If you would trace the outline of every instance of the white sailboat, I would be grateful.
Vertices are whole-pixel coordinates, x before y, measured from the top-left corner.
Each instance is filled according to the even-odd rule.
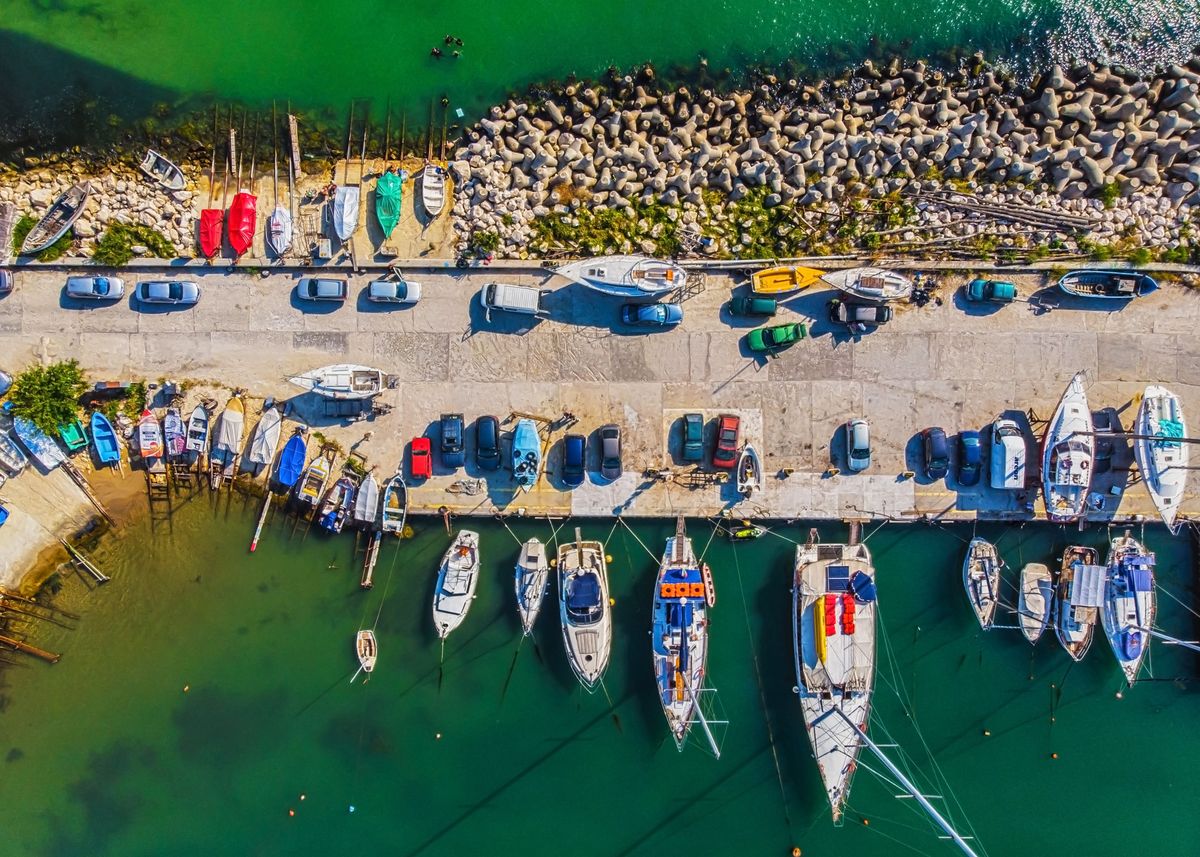
[[[1051,618],[1054,591],[1052,576],[1048,567],[1039,563],[1028,563],[1022,568],[1020,588],[1018,599],[1018,618],[1022,633],[1031,644],[1035,644],[1046,629]]]
[[[1068,546],[1064,552],[1056,593],[1055,630],[1061,644],[1074,661],[1081,661],[1091,645],[1103,600],[1106,569],[1097,564],[1097,552],[1093,548],[1081,546]]]
[[[479,535],[472,531],[464,530],[459,533],[444,556],[439,569],[433,603],[433,621],[438,636],[443,640],[463,622],[474,598],[479,576]]]
[[[376,396],[388,386],[391,378],[381,370],[358,364],[335,364],[316,369],[288,378],[290,383],[326,398],[345,400],[367,399]]]
[[[604,547],[599,541],[583,541],[577,528],[575,542],[559,546],[557,566],[560,618],[565,648],[571,668],[586,690],[592,692],[600,682],[609,663],[612,639],[612,619]]]
[[[516,564],[514,581],[518,611],[521,619],[523,634],[529,637],[549,587],[549,566],[545,546],[537,538],[531,538],[523,544]]]
[[[630,255],[626,256],[610,256],[585,259],[556,268],[555,272],[586,287],[605,294],[629,298],[655,297],[686,286],[688,275],[684,269],[672,263],[643,256]]]
[[[963,565],[963,580],[968,599],[974,613],[982,629],[987,631],[993,624],[999,596],[1000,582],[1000,563],[995,546],[984,539],[977,537],[971,540]]]
[[[872,301],[890,301],[905,298],[911,294],[914,284],[910,279],[896,272],[876,267],[856,267],[822,274],[821,279],[829,285],[853,296]]]
[[[1084,372],[1077,372],[1064,393],[1052,418],[1047,425],[1043,439],[1042,460],[1043,493],[1047,517],[1053,522],[1068,523],[1078,520],[1084,513],[1092,479],[1095,447],[1093,422],[1084,387]]]
[[[1185,489],[1189,463],[1189,447],[1183,439],[1186,435],[1186,426],[1179,397],[1160,386],[1151,385],[1145,389],[1136,419],[1134,450],[1139,471],[1152,500],[1164,523],[1174,535],[1178,530],[1176,519],[1179,504]]]
[[[1136,679],[1150,642],[1150,631],[1155,621],[1156,599],[1154,571],[1156,557],[1126,531],[1125,535],[1113,539],[1110,547],[1101,621],[1106,635],[1128,683],[1132,686]]]
[[[866,545],[822,544],[801,545],[797,549],[793,590],[793,636],[797,689],[808,736],[836,825],[841,823],[862,742],[859,732],[865,732],[869,717],[876,658],[876,590],[872,560]],[[842,716],[828,716],[837,709]]]
[[[355,652],[360,664],[359,669],[350,680],[352,684],[360,673],[370,674],[374,669],[377,659],[378,650],[377,641],[373,630],[365,629],[357,632],[355,640]]]

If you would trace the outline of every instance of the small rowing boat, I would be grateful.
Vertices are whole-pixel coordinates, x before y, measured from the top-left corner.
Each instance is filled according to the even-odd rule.
[[[604,547],[599,541],[583,541],[577,527],[575,543],[559,545],[557,563],[560,619],[565,649],[572,670],[587,692],[593,692],[600,682],[609,664],[612,642],[612,617]]]
[[[367,399],[376,396],[384,390],[391,379],[381,370],[359,364],[337,364],[319,368],[288,378],[290,383],[323,397],[332,399],[349,400]]]
[[[536,538],[531,538],[522,545],[515,569],[515,587],[517,606],[524,636],[531,635],[533,626],[537,618],[549,585],[549,566],[545,546]]]
[[[976,537],[971,540],[963,565],[963,583],[971,607],[982,629],[987,630],[992,627],[999,597],[1000,579],[1000,564],[998,554],[994,545],[982,538]]]
[[[0,432],[0,465],[10,476],[15,476],[21,473],[27,465],[28,460],[25,454],[6,432]]]
[[[537,429],[533,421],[523,417],[518,422],[514,431],[511,448],[513,477],[521,491],[527,492],[533,487],[538,478],[540,468],[541,444]]]
[[[163,432],[166,455],[171,458],[175,458],[183,454],[186,450],[187,432],[178,408],[168,408],[163,420]]]
[[[828,285],[852,295],[870,301],[892,301],[908,297],[913,289],[913,281],[896,272],[876,267],[856,267],[822,274],[821,279]]]
[[[271,407],[264,411],[256,427],[251,439],[247,456],[250,463],[256,467],[269,466],[274,458],[281,432],[281,415],[277,408]]]
[[[1031,644],[1036,644],[1047,627],[1052,615],[1054,588],[1052,575],[1048,567],[1040,563],[1028,563],[1022,568],[1020,588],[1018,599],[1018,617],[1022,633]]]
[[[25,238],[20,251],[21,255],[33,255],[45,249],[54,243],[66,233],[83,212],[92,189],[89,182],[84,181],[76,184],[67,190],[56,199],[47,212],[30,231]]]
[[[377,640],[372,630],[359,630],[356,635],[355,650],[360,666],[359,672],[370,674],[373,670],[377,659]]]
[[[239,258],[252,248],[256,228],[257,198],[253,193],[243,190],[236,193],[230,205],[227,218],[227,234],[230,245]]]
[[[210,457],[210,487],[216,491],[224,480],[232,480],[241,448],[244,425],[244,404],[239,397],[233,396],[228,400],[226,408],[219,417],[211,446]]]
[[[457,536],[445,555],[439,567],[432,609],[434,626],[439,637],[443,640],[463,622],[474,598],[479,575],[479,535],[473,531],[463,530]]]
[[[90,419],[91,437],[97,458],[101,464],[110,465],[118,465],[121,457],[119,442],[115,431],[111,423],[101,411],[94,411]]]
[[[15,435],[42,468],[48,471],[54,469],[65,461],[65,457],[59,445],[31,421],[24,417],[16,416],[13,421],[13,430]]]
[[[165,189],[171,191],[182,191],[185,187],[186,183],[181,169],[166,157],[154,150],[148,150],[139,167],[142,172]]]
[[[779,266],[754,272],[751,277],[751,292],[761,295],[778,295],[807,288],[815,283],[825,275],[824,271],[812,268],[796,266]]]
[[[333,533],[340,533],[343,529],[353,503],[356,487],[353,481],[347,476],[343,476],[336,481],[334,485],[329,491],[322,506],[318,522],[323,529]]]
[[[198,404],[192,411],[187,424],[186,450],[203,454],[206,450],[209,430],[209,418],[205,409]]]
[[[301,504],[316,507],[323,495],[330,473],[331,463],[329,458],[322,451],[313,459],[305,473],[303,480],[298,483],[297,497]]]
[[[76,420],[58,425],[58,436],[70,455],[87,447],[87,437],[81,421]]]
[[[748,499],[755,490],[761,491],[763,487],[763,476],[761,463],[757,453],[753,446],[747,444],[743,449],[736,468],[737,491]]]
[[[408,503],[408,491],[401,472],[397,471],[387,483],[384,489],[384,497],[381,516],[381,528],[383,532],[401,535],[404,530],[406,520]]]
[[[1136,680],[1150,643],[1150,632],[1156,617],[1155,556],[1126,531],[1124,535],[1113,539],[1110,547],[1101,621],[1106,635],[1130,687]]]
[[[1055,630],[1061,644],[1075,662],[1082,660],[1091,644],[1098,619],[1098,612],[1103,600],[1106,570],[1103,566],[1097,565],[1097,552],[1094,548],[1079,546],[1069,546],[1064,550],[1056,593]]]
[[[1058,281],[1057,286],[1065,293],[1079,297],[1126,300],[1145,295],[1158,288],[1156,281],[1147,274],[1129,270],[1078,270],[1069,272]]]
[[[357,490],[352,513],[352,519],[357,525],[366,529],[374,529],[379,513],[379,485],[375,478],[368,473],[362,480]]]
[[[137,425],[137,437],[139,454],[142,459],[147,461],[162,457],[164,450],[162,434],[159,423],[150,410],[144,409]]]
[[[424,168],[421,175],[421,194],[422,204],[426,213],[430,219],[436,218],[441,212],[445,205],[445,171],[440,167],[434,164],[427,164]]]
[[[1137,464],[1152,501],[1167,528],[1174,534],[1179,530],[1176,521],[1179,502],[1183,496],[1189,467],[1189,446],[1183,440],[1186,436],[1186,427],[1179,397],[1161,386],[1152,385],[1145,389],[1136,419],[1134,449]]]
[[[304,471],[306,459],[306,439],[298,430],[292,436],[285,445],[279,460],[276,478],[278,483],[285,489],[289,489],[294,486]]]
[[[402,191],[405,174],[390,167],[377,179],[375,189],[375,210],[377,219],[385,241],[390,238],[401,217],[402,205]]]

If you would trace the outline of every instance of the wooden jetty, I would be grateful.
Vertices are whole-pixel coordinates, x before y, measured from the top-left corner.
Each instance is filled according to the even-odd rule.
[[[373,574],[378,558],[382,536],[382,531],[376,530],[372,535],[366,551],[366,555],[362,577],[360,581],[360,587],[364,589],[369,589],[373,587]]]

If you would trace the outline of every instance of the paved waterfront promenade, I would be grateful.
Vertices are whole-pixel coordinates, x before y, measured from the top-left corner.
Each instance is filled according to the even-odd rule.
[[[413,491],[414,508],[540,514],[712,515],[726,509],[745,517],[1025,517],[1019,497],[981,487],[959,490],[953,479],[930,484],[920,474],[917,432],[927,426],[982,429],[1003,410],[1048,418],[1072,373],[1087,370],[1092,409],[1115,408],[1128,429],[1144,384],[1162,382],[1183,397],[1186,412],[1200,420],[1200,350],[1193,345],[1200,322],[1200,296],[1171,284],[1125,308],[1083,304],[1044,290],[1050,310],[1023,303],[982,311],[965,308],[954,290],[961,278],[944,277],[941,305],[901,306],[894,321],[857,341],[835,332],[823,318],[829,291],[802,292],[786,301],[775,321],[806,320],[812,337],[765,363],[750,357],[740,339],[751,328],[722,311],[733,281],[723,274],[709,275],[703,291],[685,299],[685,323],[671,332],[643,333],[616,323],[620,303],[544,273],[491,270],[412,272],[425,291],[415,308],[377,309],[361,296],[369,277],[351,277],[351,299],[343,306],[303,305],[294,298],[295,273],[265,276],[192,271],[204,294],[198,308],[181,311],[136,311],[128,299],[115,305],[83,305],[62,297],[62,272],[21,270],[14,293],[0,302],[0,366],[13,371],[36,359],[78,358],[95,379],[187,379],[247,388],[252,397],[297,395],[285,376],[335,362],[362,362],[397,374],[402,383],[381,398],[395,407],[389,415],[353,424],[323,417],[310,394],[291,403],[318,430],[363,453],[384,479],[394,471],[411,436],[435,432],[441,412],[463,412],[468,424],[468,467],[451,475],[435,464],[435,478]],[[623,429],[625,475],[607,485],[595,473],[575,492],[561,491],[558,442],[563,432],[547,433],[547,470],[532,493],[515,496],[508,471],[491,474],[479,494],[446,491],[457,481],[483,476],[474,469],[471,423],[480,414],[529,413],[557,419],[567,410],[580,419],[570,431],[591,432],[610,421]],[[714,416],[728,411],[742,416],[743,434],[764,456],[767,486],[762,495],[742,503],[731,485],[701,484],[678,459],[679,417],[690,411],[703,411],[710,435]],[[498,313],[486,322],[475,295],[486,281],[495,278],[550,288],[548,320]],[[1120,439],[1115,444],[1112,470],[1095,487],[1106,502],[1094,520],[1154,514],[1142,485],[1128,483],[1132,450]],[[871,421],[874,459],[866,474],[846,474],[841,426],[856,415]],[[1195,486],[1183,506],[1184,514],[1200,514]],[[670,470],[665,481],[644,477],[649,468]],[[1033,282],[1022,282],[1023,297],[1038,291]],[[589,449],[589,469],[599,469]]]

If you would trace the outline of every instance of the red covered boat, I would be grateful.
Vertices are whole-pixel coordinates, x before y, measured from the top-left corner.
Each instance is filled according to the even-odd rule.
[[[234,197],[230,206],[228,216],[228,236],[230,244],[238,258],[248,251],[252,245],[255,232],[257,197],[246,191],[239,191]]]
[[[209,209],[201,210],[199,226],[199,242],[202,254],[206,259],[211,259],[220,252],[222,245],[222,235],[224,227],[224,212],[219,209]]]

